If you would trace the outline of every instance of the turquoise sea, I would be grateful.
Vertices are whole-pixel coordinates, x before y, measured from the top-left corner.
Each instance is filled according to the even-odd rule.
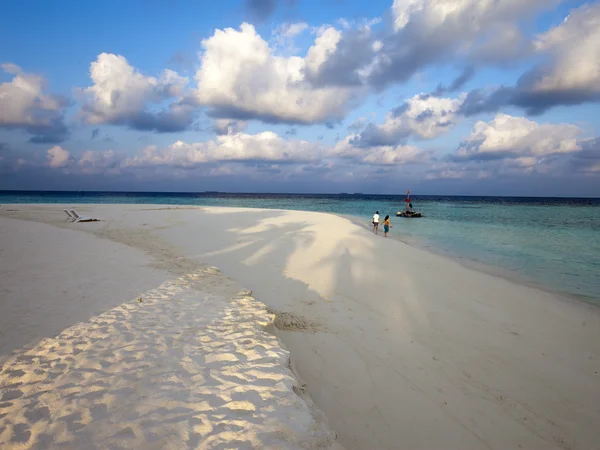
[[[119,193],[97,192],[30,192],[0,191],[0,204],[19,203],[128,203],[229,206],[302,210],[336,213],[349,217],[366,225],[376,210],[383,216],[390,214],[393,223],[392,236],[406,242],[460,259],[464,262],[546,289],[557,291],[600,305],[600,199],[420,196],[411,195],[416,210],[425,214],[421,219],[395,218],[395,212],[404,206],[403,195],[394,196],[353,194],[325,195],[192,193]]]

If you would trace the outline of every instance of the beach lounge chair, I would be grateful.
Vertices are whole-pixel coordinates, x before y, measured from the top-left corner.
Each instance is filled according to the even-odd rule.
[[[80,216],[75,210],[70,210],[71,214],[75,217],[75,222],[84,222],[99,221],[99,219],[91,217],[84,216]]]
[[[63,210],[68,217],[67,221],[75,221],[76,219],[76,217],[72,215],[67,209]]]

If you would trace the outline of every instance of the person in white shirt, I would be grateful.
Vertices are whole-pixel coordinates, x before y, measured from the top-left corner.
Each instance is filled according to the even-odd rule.
[[[376,235],[378,232],[378,228],[380,219],[379,212],[380,211],[376,211],[376,212],[373,216],[373,222],[372,220],[373,226],[373,231]]]

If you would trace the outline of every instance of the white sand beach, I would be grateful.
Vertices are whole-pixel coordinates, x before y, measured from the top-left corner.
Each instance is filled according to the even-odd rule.
[[[600,445],[600,308],[467,268],[450,259],[372,233],[343,218],[321,213],[271,210],[140,205],[75,205],[80,213],[101,218],[102,222],[66,223],[62,205],[3,205],[0,209],[0,364],[0,447],[33,448],[262,448],[424,449],[599,449]],[[290,353],[293,372],[287,367]]]

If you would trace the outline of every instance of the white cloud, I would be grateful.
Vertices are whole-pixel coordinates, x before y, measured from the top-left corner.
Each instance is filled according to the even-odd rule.
[[[475,89],[470,92],[463,106],[463,113],[468,115],[484,112],[497,111],[508,105],[522,107],[531,115],[538,115],[557,105],[572,105],[600,101],[600,2],[592,5],[584,5],[572,11],[563,23],[538,36],[531,46],[536,53],[540,62],[521,76],[515,86],[511,87],[502,86],[494,89]]]
[[[385,37],[383,49],[374,58],[370,64],[364,63],[369,76],[369,82],[376,85],[385,85],[393,82],[404,81],[425,66],[446,61],[455,61],[459,58],[481,59],[484,55],[486,62],[504,61],[509,57],[526,56],[528,48],[523,43],[521,31],[515,24],[520,23],[532,13],[552,6],[560,0],[414,0],[395,0],[391,8],[394,25],[394,32]]]
[[[213,129],[215,133],[219,135],[230,134],[237,134],[242,132],[246,129],[248,125],[246,121],[242,121],[229,119],[216,119],[214,122]]]
[[[48,163],[51,168],[61,168],[65,167],[69,164],[72,159],[70,154],[71,153],[59,146],[54,146],[47,151],[47,155]]]
[[[120,172],[120,164],[124,161],[125,157],[116,153],[112,150],[108,150],[106,151],[85,151],[78,160],[77,163],[83,173],[107,173],[111,174]]]
[[[501,158],[538,158],[543,156],[576,152],[582,149],[577,138],[582,131],[579,127],[568,124],[541,124],[523,117],[515,117],[505,114],[497,114],[493,120],[488,123],[480,121],[475,124],[471,134],[461,145],[457,152],[458,156],[472,159]],[[520,159],[521,163],[532,165],[532,159]]]
[[[195,75],[198,86],[196,97],[199,103],[211,107],[210,113],[216,117],[239,119],[258,119],[268,122],[313,123],[342,120],[355,99],[356,90],[340,87],[315,87],[306,80],[305,75],[309,58],[305,59],[297,56],[287,57],[275,56],[267,43],[257,33],[252,25],[243,22],[239,30],[228,28],[224,30],[216,30],[213,36],[203,41],[204,52],[201,59],[201,66]],[[318,53],[320,44],[316,43],[309,51],[309,55]]]
[[[544,64],[531,73],[532,81],[531,90],[536,91],[584,91],[590,93],[600,94],[600,2],[590,5],[585,5],[573,11],[562,24],[539,36],[535,43],[536,50],[540,52],[549,52],[552,57],[550,64]]]
[[[372,61],[384,47],[384,43],[379,40],[374,40],[371,26],[376,22],[372,22],[353,24],[347,23],[342,31],[330,26],[321,27],[317,32],[317,38],[314,45],[310,48],[306,58],[307,65],[306,72],[308,79],[318,86],[352,86],[356,88],[366,85],[370,72]]]
[[[405,27],[409,22],[412,16],[421,11],[425,8],[426,2],[423,0],[394,0],[392,7],[392,14],[394,22],[394,29],[397,31]]]
[[[277,26],[273,29],[269,43],[271,50],[274,54],[294,54],[299,50],[294,46],[295,38],[308,29],[308,25],[304,22],[291,23],[287,22]]]
[[[520,0],[394,0],[392,7],[392,14],[396,32],[415,24],[421,25],[423,34],[427,34],[444,29],[453,29],[462,31],[456,39],[465,40],[480,32],[485,31],[488,26],[500,23],[509,23],[539,9],[557,4],[558,0],[530,0],[524,2]]]
[[[23,71],[22,70],[19,66],[13,63],[5,63],[0,65],[0,68],[5,72],[14,75],[16,75]]]
[[[193,167],[198,165],[216,162],[248,162],[255,161],[287,163],[295,163],[313,161],[319,158],[321,149],[315,144],[299,140],[286,141],[276,134],[268,131],[252,135],[241,133],[217,136],[216,140],[194,143],[188,143],[181,141],[176,142],[165,149],[160,149],[155,146],[149,146],[139,155],[126,161],[127,166],[139,166],[158,165],[182,167]]]
[[[457,120],[457,112],[464,100],[464,94],[454,99],[422,95],[417,95],[405,101],[403,106],[387,114],[384,123],[380,125],[371,124],[365,128],[360,135],[356,137],[355,145],[364,146],[395,144],[402,140],[412,136],[424,139],[433,139],[449,131],[455,124]]]
[[[284,25],[282,29],[282,34],[286,37],[294,37],[300,34],[308,28],[308,24],[304,22],[299,22],[297,23],[289,23]]]
[[[188,80],[175,72],[167,69],[157,78],[144,75],[130,65],[125,57],[113,54],[103,53],[90,65],[90,75],[94,85],[82,90],[86,104],[81,108],[84,119],[91,124],[101,124],[105,123],[127,125],[135,129],[162,131],[173,131],[183,129],[191,123],[193,108],[181,102]],[[161,107],[167,101],[173,101],[166,110],[150,111],[149,106]]]
[[[1,65],[2,70],[14,76],[11,81],[0,84],[0,127],[23,129],[34,136],[30,139],[34,142],[58,142],[64,140],[67,134],[67,129],[64,123],[64,111],[68,102],[63,98],[45,93],[46,82],[44,78],[38,75],[23,72],[19,66],[11,63]]]
[[[387,145],[364,148],[356,147],[353,142],[357,135],[351,134],[344,139],[338,142],[329,152],[329,156],[339,157],[353,160],[362,164],[373,165],[400,165],[426,162],[430,156],[425,152],[417,147],[409,145]]]
[[[306,70],[314,75],[318,73],[321,67],[335,52],[343,34],[334,27],[327,27],[320,30],[314,44],[308,51],[306,59]]]

